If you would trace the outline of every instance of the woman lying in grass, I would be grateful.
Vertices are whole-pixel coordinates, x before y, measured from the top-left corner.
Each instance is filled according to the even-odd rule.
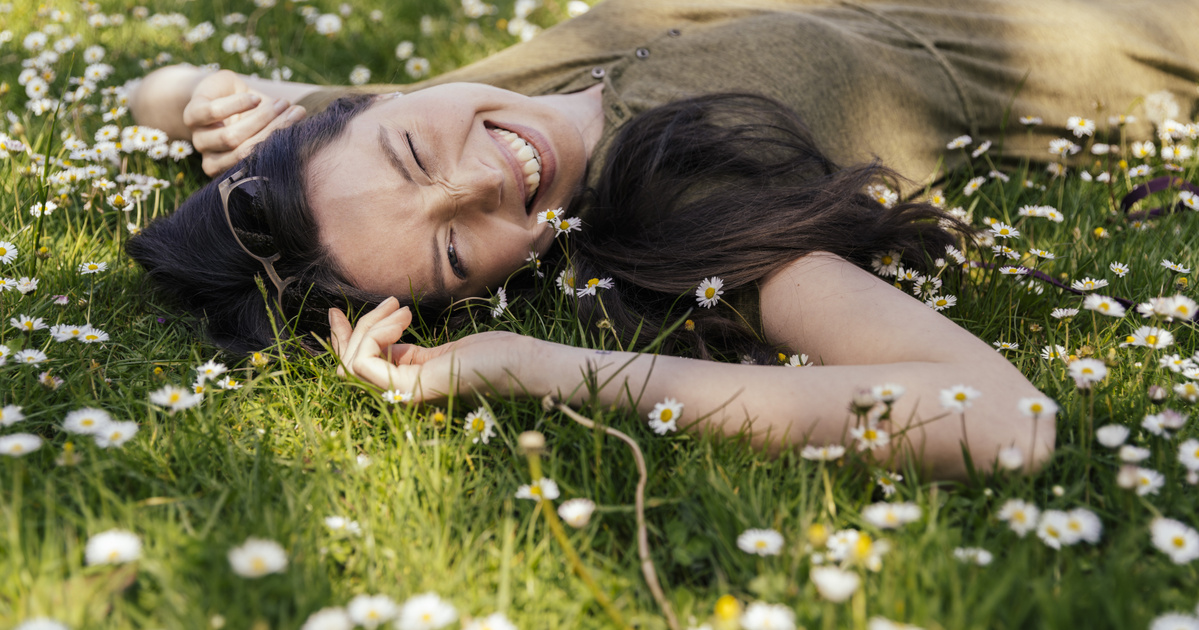
[[[899,202],[884,181],[909,193],[912,187],[870,158],[874,154],[912,180],[931,181],[947,140],[964,132],[1005,141],[1004,154],[1040,158],[1071,115],[1093,113],[1097,102],[1116,115],[1144,93],[1169,88],[1192,95],[1199,50],[1174,27],[1199,10],[1185,3],[1088,5],[1086,15],[1040,2],[973,5],[968,13],[937,6],[687,6],[614,0],[494,57],[423,84],[334,91],[175,67],[149,76],[130,103],[138,121],[193,140],[214,180],[170,216],[151,225],[128,246],[157,285],[206,322],[214,341],[234,351],[258,349],[275,341],[271,310],[280,309],[302,341],[328,336],[346,370],[379,387],[424,401],[475,392],[601,400],[655,414],[659,427],[692,426],[737,434],[748,424],[763,448],[856,442],[896,465],[911,456],[939,477],[964,475],[963,444],[977,466],[990,466],[1004,447],[1020,448],[1026,468],[1040,466],[1054,450],[1054,407],[1002,355],[937,312],[949,303],[936,289],[962,263],[951,231],[960,226],[930,204]],[[536,285],[540,268],[568,296],[581,321],[617,348],[641,348],[662,337],[661,351],[689,357],[584,349],[505,332],[485,332],[432,348],[400,342],[417,309],[424,320],[460,322],[471,297],[503,295]],[[887,383],[907,392],[854,425],[848,406],[861,392]],[[921,303],[869,271],[893,276],[900,267],[932,276]],[[1036,132],[1004,134],[1008,111],[1048,119]],[[801,370],[778,367],[778,353],[812,362]],[[1095,123],[1082,117],[1069,122],[1075,134],[1093,134]],[[344,310],[373,308],[351,325]],[[758,366],[700,359],[743,359]]]

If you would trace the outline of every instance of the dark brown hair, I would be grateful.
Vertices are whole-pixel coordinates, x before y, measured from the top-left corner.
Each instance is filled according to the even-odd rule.
[[[691,293],[702,278],[718,275],[732,298],[752,298],[754,283],[776,268],[813,251],[828,251],[868,269],[871,259],[883,251],[901,251],[905,265],[925,267],[927,251],[939,251],[953,240],[937,221],[945,217],[930,205],[903,202],[888,210],[864,192],[867,185],[896,176],[877,163],[841,168],[822,155],[796,113],[765,97],[741,94],[717,94],[688,99],[651,109],[627,123],[610,148],[597,186],[578,200],[575,210],[587,209],[584,231],[571,235],[570,262],[578,278],[613,277],[617,287],[602,294],[606,322],[626,342],[651,339],[695,303]],[[327,110],[292,127],[276,131],[235,169],[270,178],[260,207],[236,211],[234,221],[243,239],[283,253],[275,268],[282,277],[298,276],[284,294],[284,307],[297,332],[327,335],[327,308],[372,306],[386,297],[361,291],[347,282],[321,243],[305,189],[313,156],[343,133],[348,122],[372,103],[371,96],[353,96],[334,102]],[[233,353],[268,347],[276,338],[259,285],[265,274],[260,264],[237,247],[225,223],[215,180],[188,199],[174,214],[154,222],[128,244],[128,253],[146,268],[153,282],[188,311],[203,318],[212,340]],[[774,353],[751,328],[720,306],[693,311],[694,331],[675,330],[664,350],[684,351],[679,342],[699,356],[750,354],[763,361]],[[410,296],[396,296],[428,317],[445,317],[450,297],[424,294],[417,302]],[[578,306],[585,321],[599,323],[601,317],[596,298],[582,297]]]

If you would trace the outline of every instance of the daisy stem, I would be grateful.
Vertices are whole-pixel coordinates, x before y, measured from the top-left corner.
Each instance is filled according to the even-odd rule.
[[[852,607],[853,621],[855,630],[865,630],[866,626],[866,595],[864,585],[853,594],[851,603]]]
[[[636,441],[624,433],[610,427],[602,425],[578,413],[566,405],[548,396],[543,402],[543,408],[556,409],[584,427],[591,429],[598,427],[606,433],[626,443],[632,451],[639,476],[635,492],[635,509],[638,543],[638,553],[641,560],[641,568],[648,587],[662,611],[670,630],[680,630],[680,626],[670,603],[665,597],[649,552],[648,535],[645,520],[645,501],[644,496],[648,475],[644,457]],[[567,549],[569,543],[564,532],[558,533],[562,529],[555,513],[551,522],[551,529],[556,524],[560,543]],[[625,626],[618,616],[612,616],[617,625]],[[547,521],[553,511],[552,506],[547,512]],[[599,596],[598,585],[591,589]],[[582,566],[580,562],[575,570],[581,570]],[[531,454],[530,460],[532,468],[534,458]],[[610,609],[609,616],[616,612]]]
[[[595,296],[600,306],[601,311],[604,316],[604,320],[609,323],[608,328],[619,350],[623,352],[624,349],[619,338],[611,324],[611,320],[607,312],[601,297],[597,291]]]
[[[753,333],[755,337],[758,341],[762,341],[761,337],[759,336],[757,331],[738,310],[726,301],[723,301],[741,320],[748,329]]]
[[[831,518],[836,520],[836,508],[831,481],[828,471],[826,463],[822,461],[821,466],[821,471],[823,483],[825,491],[825,498],[826,508]]]

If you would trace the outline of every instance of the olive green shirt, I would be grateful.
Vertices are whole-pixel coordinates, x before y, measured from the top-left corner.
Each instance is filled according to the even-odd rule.
[[[474,64],[416,84],[323,89],[300,101],[313,113],[348,92],[411,91],[447,82],[480,82],[531,95],[574,92],[604,82],[605,130],[591,162],[597,165],[620,127],[639,112],[684,97],[714,92],[749,91],[772,97],[792,107],[810,127],[820,148],[840,164],[865,161],[875,156],[919,185],[934,180],[965,157],[962,151],[946,151],[946,142],[961,134],[995,142],[1005,156],[1049,160],[1048,140],[1070,134],[1064,127],[1069,116],[1086,116],[1105,129],[1109,115],[1134,114],[1138,120],[1127,129],[1134,136],[1148,136],[1150,112],[1140,106],[1145,95],[1167,89],[1182,107],[1177,116],[1189,120],[1194,112],[1199,71],[1199,2],[1192,0],[931,0],[838,2],[758,0],[724,1],[606,0],[584,14]],[[1045,124],[1026,130],[1016,121],[1021,116],[1041,116]],[[599,168],[592,168],[588,180],[593,184]]]

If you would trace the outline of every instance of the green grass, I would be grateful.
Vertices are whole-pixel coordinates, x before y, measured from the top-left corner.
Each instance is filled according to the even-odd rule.
[[[531,503],[513,498],[530,471],[515,441],[522,431],[536,429],[547,436],[546,470],[567,498],[590,497],[600,506],[590,526],[568,532],[584,563],[625,619],[645,629],[667,627],[638,570],[632,502],[636,473],[627,448],[531,401],[490,398],[499,432],[489,445],[473,444],[460,427],[472,404],[454,400],[438,424],[432,408],[385,405],[376,394],[335,377],[332,358],[274,350],[261,370],[200,342],[192,323],[145,293],[143,273],[121,253],[126,223],[164,214],[205,181],[196,161],[156,161],[135,153],[107,172],[143,173],[172,182],[127,217],[103,205],[86,184],[67,191],[39,225],[28,208],[59,189],[23,172],[32,162],[23,154],[0,162],[0,239],[19,246],[19,258],[0,267],[0,277],[37,276],[35,293],[0,292],[0,342],[11,349],[42,348],[52,359],[37,369],[9,362],[0,368],[0,405],[19,404],[28,418],[0,433],[29,432],[47,440],[41,449],[23,457],[0,457],[0,629],[37,616],[51,616],[74,628],[233,628],[298,628],[311,613],[363,593],[384,593],[399,601],[432,590],[453,603],[463,618],[503,611],[521,628],[602,628],[611,626]],[[788,452],[770,459],[739,441],[694,434],[654,435],[636,415],[585,405],[580,412],[636,438],[649,461],[649,534],[655,565],[683,625],[706,622],[722,595],[786,604],[805,628],[848,628],[875,614],[929,628],[1142,628],[1164,611],[1195,611],[1199,581],[1194,564],[1178,566],[1151,546],[1147,525],[1158,514],[1196,525],[1196,493],[1177,460],[1177,443],[1196,434],[1192,422],[1171,440],[1140,430],[1141,418],[1162,409],[1146,393],[1150,385],[1170,387],[1187,379],[1156,366],[1163,353],[1194,354],[1199,347],[1192,323],[1172,322],[1175,344],[1166,350],[1118,347],[1141,317],[1052,319],[1051,309],[1079,305],[1082,299],[1049,286],[1034,294],[993,269],[944,272],[945,290],[960,300],[947,314],[984,340],[1020,343],[1008,356],[1037,387],[1060,403],[1057,454],[1035,477],[997,476],[960,483],[935,482],[907,469],[894,500],[915,501],[924,511],[920,522],[882,533],[861,520],[862,507],[882,499],[870,462],[855,457],[821,466]],[[319,37],[297,12],[305,6],[335,13],[335,3],[287,3],[258,12],[250,2],[162,2],[150,5],[149,14],[181,11],[192,25],[212,20],[218,34],[191,46],[177,26],[154,28],[123,3],[99,2],[101,13],[126,15],[125,24],[93,29],[75,3],[48,3],[46,11],[18,2],[0,21],[16,38],[0,46],[1,109],[13,113],[0,130],[63,159],[63,131],[91,142],[101,116],[72,106],[40,117],[27,112],[19,77],[25,35],[53,24],[50,8],[73,14],[60,28],[82,40],[55,64],[54,94],[82,71],[85,46],[103,45],[116,72],[101,87],[141,75],[164,50],[180,60],[269,73],[220,50],[222,37],[248,25],[223,26],[221,17],[236,10],[252,16],[265,53],[299,80],[343,84],[356,64],[370,67],[375,81],[407,81],[393,48],[407,38],[439,73],[515,42],[496,22],[514,15],[510,1],[469,29],[459,4],[441,0],[356,3],[340,34]],[[1011,182],[988,181],[973,197],[960,196],[971,170],[953,174],[943,187],[950,204],[970,209],[975,226],[991,216],[1019,227],[1018,250],[1039,247],[1057,255],[1036,267],[1071,280],[1088,276],[1112,280],[1107,292],[1136,300],[1173,294],[1188,276],[1161,268],[1161,259],[1198,266],[1199,217],[1188,211],[1134,225],[1112,207],[1133,183],[1120,173],[1111,185],[1048,177],[1040,167],[1000,163]],[[810,581],[807,530],[814,523],[862,529],[893,544],[878,573],[862,571],[864,588],[852,603],[832,604],[819,597]],[[995,515],[1008,498],[1022,498],[1046,509],[1090,508],[1103,520],[1102,542],[1054,551],[1031,534],[1021,540]],[[481,311],[475,329],[503,328],[576,345],[605,343],[599,332],[580,331],[567,302],[548,290],[512,306],[510,317],[496,324]],[[1092,427],[1123,423],[1152,454],[1142,465],[1166,475],[1160,493],[1142,498],[1117,486],[1118,457],[1089,437]],[[211,358],[226,362],[245,386],[237,391],[209,393],[196,408],[170,414],[148,403],[149,392],[168,384],[191,385],[194,367]],[[57,429],[68,411],[92,405],[140,425],[140,433],[121,448],[106,449]],[[290,561],[283,573],[250,580],[235,575],[225,554],[251,536],[277,540]],[[89,537],[115,527],[135,532],[144,544],[140,560],[126,565],[85,566],[83,551]],[[1053,343],[1106,361],[1112,373],[1089,394],[1078,392],[1061,361],[1043,361],[1039,349]],[[55,323],[90,323],[112,336],[106,344],[54,343],[44,330],[27,336],[6,323],[21,313]],[[776,528],[787,540],[781,556],[759,559],[736,549],[737,535],[752,527]],[[996,556],[987,568],[962,564],[951,553],[958,546],[983,546]],[[1066,216],[1062,223],[1016,216],[1022,204],[1051,204]],[[529,16],[544,27],[565,18],[565,3],[552,0]],[[323,519],[338,514],[358,521],[361,536],[330,533]],[[109,263],[107,272],[83,277],[75,268],[90,259]],[[38,384],[44,369],[64,381],[56,390]],[[1172,395],[1163,405],[1191,414],[1193,405]],[[1175,201],[1173,191],[1152,196],[1141,208]],[[1124,279],[1107,270],[1113,260],[1132,266]],[[1120,169],[1088,157],[1088,170]],[[1193,158],[1181,177],[1199,182]],[[448,332],[424,329],[428,340],[445,340]],[[64,466],[55,461],[73,451],[79,462]],[[431,16],[432,34],[420,33],[424,15]],[[1154,176],[1165,174],[1160,160],[1150,159]],[[374,7],[385,10],[381,23],[368,18]],[[971,169],[985,173],[992,167],[980,158]]]

